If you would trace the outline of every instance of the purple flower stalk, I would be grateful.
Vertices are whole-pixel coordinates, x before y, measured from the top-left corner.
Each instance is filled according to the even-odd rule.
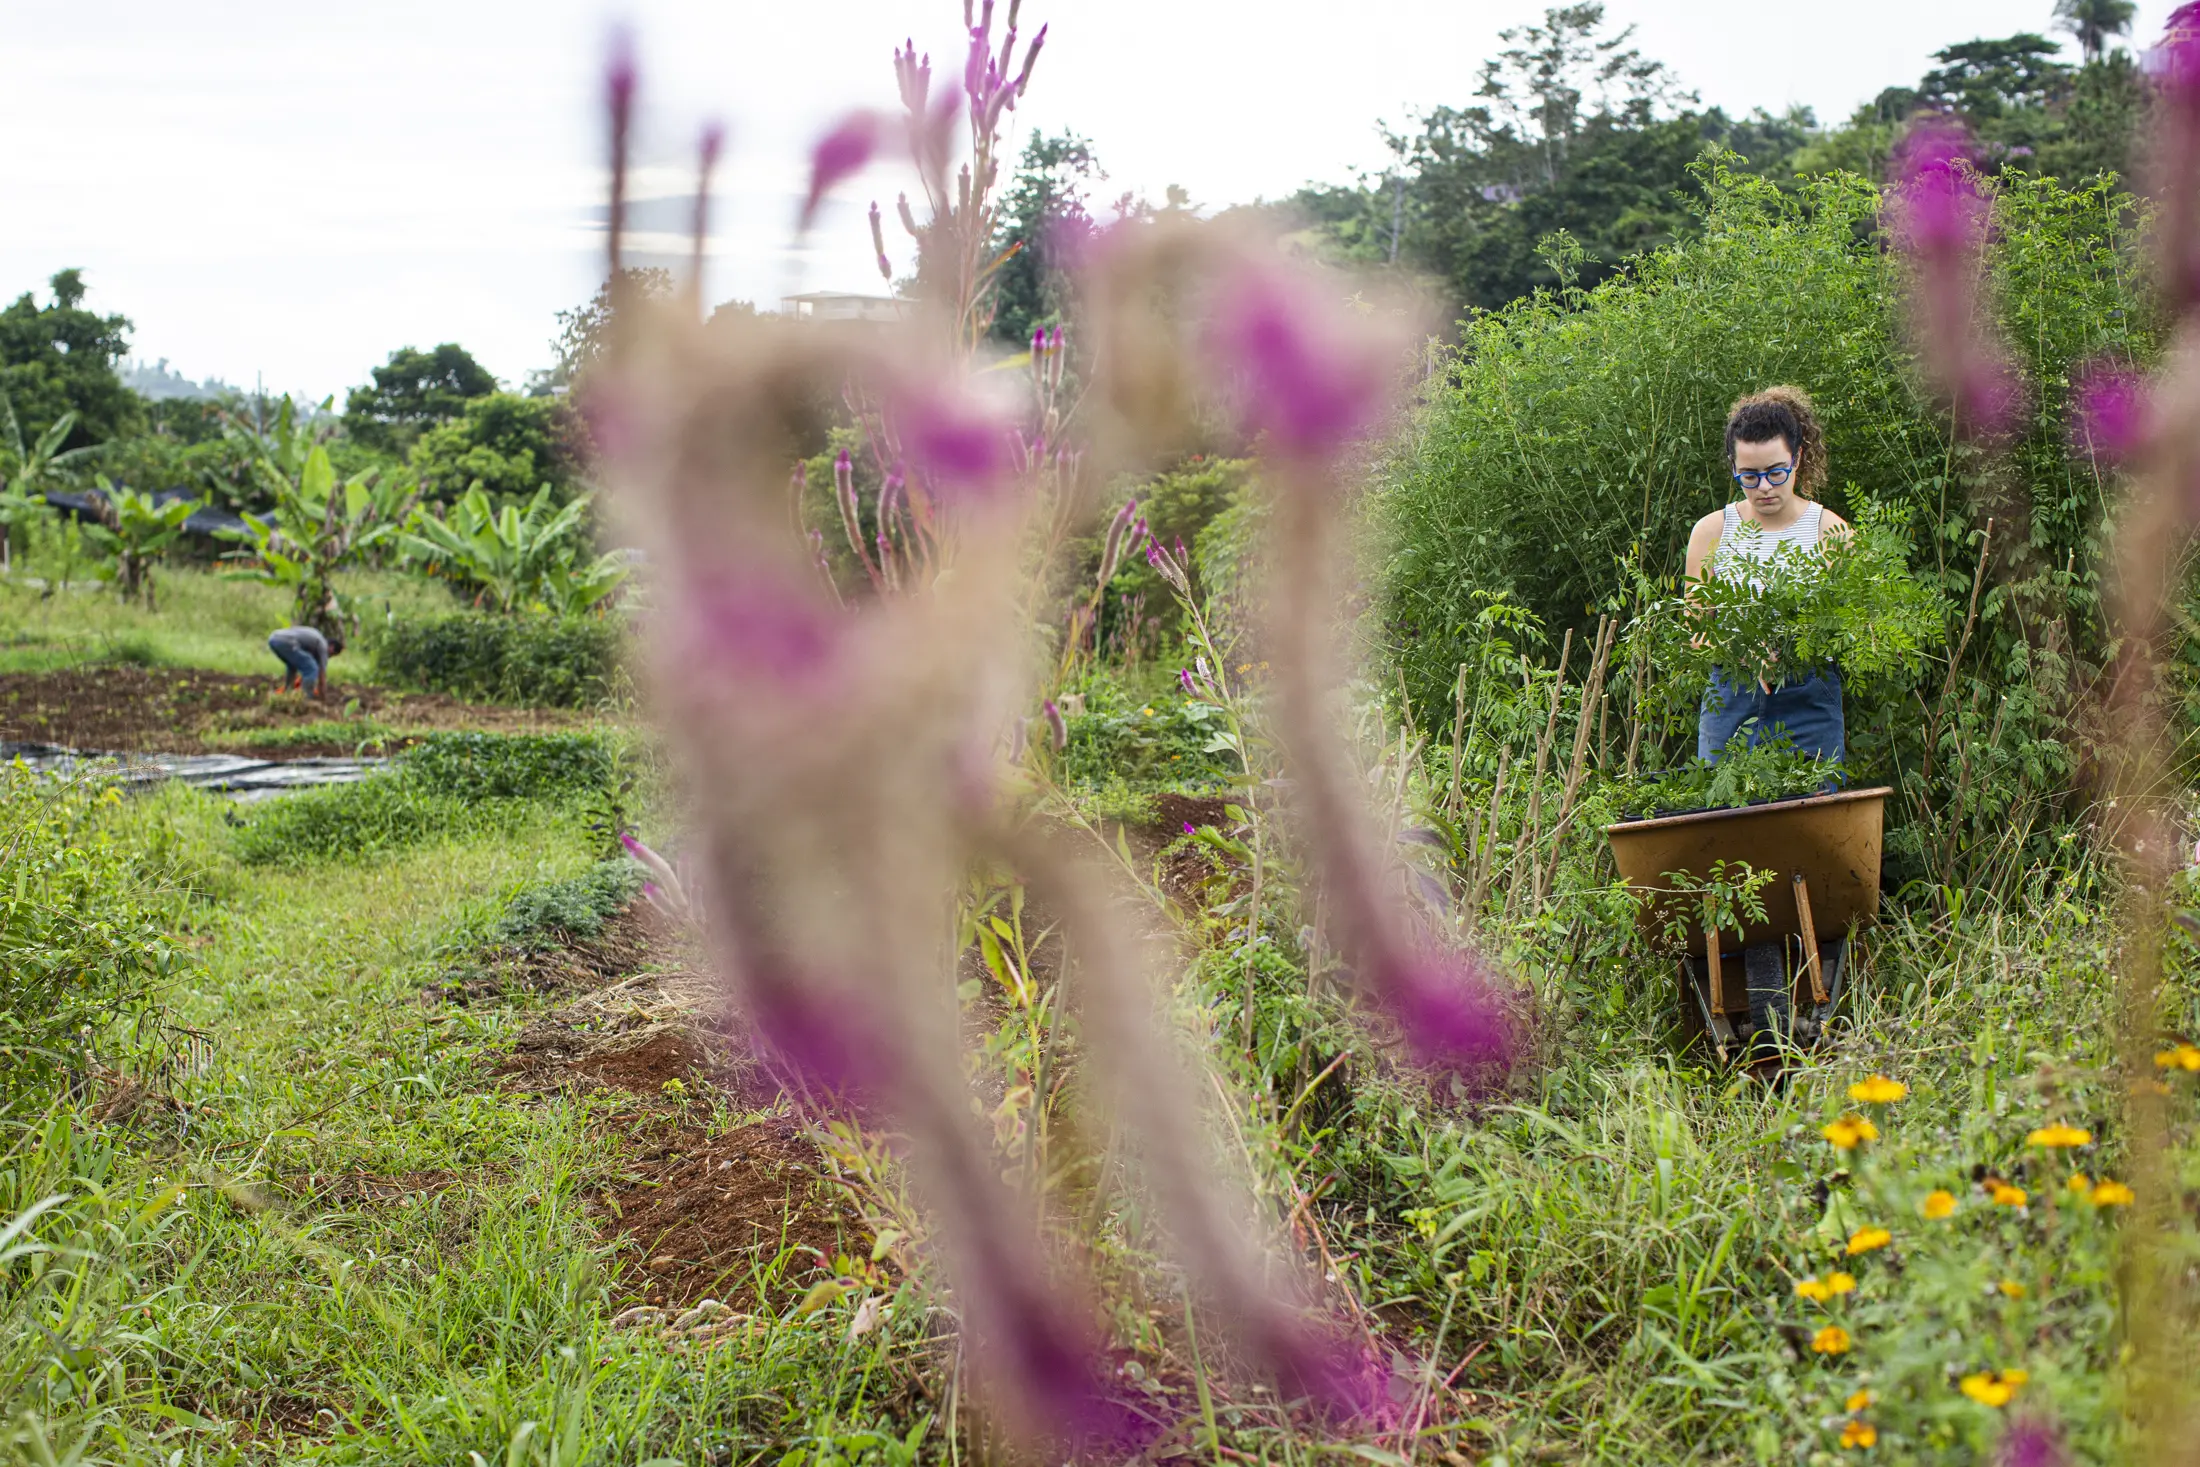
[[[638,84],[638,72],[631,33],[621,26],[611,34],[605,82],[607,115],[609,120],[611,172],[608,251],[613,280],[618,279],[621,266],[628,167],[634,101]]]
[[[1133,498],[1125,503],[1111,520],[1096,581],[1098,587],[1104,589],[1113,579],[1119,567],[1121,557],[1131,532],[1130,527],[1137,510],[1137,500]]]
[[[982,493],[994,487],[1008,466],[1008,436],[1001,426],[969,404],[942,397],[930,396],[907,399],[894,414],[901,441],[911,465],[935,485]]]
[[[879,204],[874,199],[869,210],[869,225],[876,255],[876,262],[882,278],[891,281],[892,277],[892,268],[883,240],[882,212]]]
[[[1057,703],[1050,699],[1045,701],[1043,707],[1044,715],[1048,724],[1054,748],[1058,750],[1065,748],[1068,741],[1066,722]]]
[[[1962,256],[1979,246],[1988,208],[1978,186],[1972,141],[1962,124],[1948,120],[1931,120],[1918,124],[1899,144],[1893,156],[1896,234],[1906,252],[1923,257]]]
[[[2072,446],[2111,468],[2130,461],[2143,446],[2147,429],[2147,399],[2145,379],[2131,368],[2111,361],[2095,361],[2081,370],[2072,392]]]
[[[878,118],[870,112],[858,111],[848,115],[821,139],[813,150],[810,186],[800,216],[799,229],[805,233],[811,227],[825,198],[834,187],[866,166],[876,149],[879,127]]]
[[[1994,1459],[1997,1467],[2064,1467],[2068,1460],[2059,1431],[2050,1423],[2036,1418],[2024,1417],[2011,1422],[1999,1442]]]
[[[1225,285],[1215,313],[1211,347],[1237,384],[1240,421],[1248,433],[1263,434],[1285,457],[1324,464],[1372,426],[1382,408],[1386,383],[1383,363],[1347,335],[1341,305],[1314,295],[1311,284],[1288,281],[1276,271],[1255,266]]]

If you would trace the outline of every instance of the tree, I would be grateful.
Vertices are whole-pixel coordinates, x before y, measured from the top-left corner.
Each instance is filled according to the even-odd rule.
[[[76,417],[66,448],[78,448],[119,437],[137,428],[143,419],[143,403],[116,375],[115,363],[126,354],[131,322],[122,315],[101,316],[82,305],[86,290],[80,270],[66,268],[51,277],[53,303],[41,308],[28,291],[0,312],[0,390],[7,393],[26,433],[36,437],[67,413]]]
[[[50,512],[42,491],[56,470],[63,470],[90,458],[100,450],[98,445],[60,450],[75,426],[75,413],[66,413],[27,445],[10,397],[0,390],[0,427],[6,435],[0,438],[0,469],[5,471],[0,486],[0,571],[11,569],[12,541],[16,525],[30,523]]]
[[[397,534],[418,498],[371,468],[339,483],[327,446],[298,424],[287,397],[272,432],[257,434],[234,422],[231,429],[260,449],[254,464],[275,501],[267,514],[244,514],[245,529],[229,532],[229,538],[250,543],[251,549],[226,558],[249,562],[230,576],[280,586],[293,592],[292,622],[315,627],[340,646],[346,623],[356,621],[337,594],[334,576]]]
[[[477,486],[495,497],[526,496],[547,486],[559,504],[572,499],[580,487],[582,431],[575,411],[560,399],[496,393],[470,401],[458,418],[427,430],[414,445],[409,460],[425,498],[444,501]]]
[[[1978,39],[1954,45],[1934,53],[1941,66],[1923,76],[1919,88],[1921,104],[1932,109],[1958,111],[1976,123],[2024,111],[2037,111],[2068,97],[2074,68],[2052,59],[2060,45],[2036,33],[2020,33],[2001,39]]]
[[[1091,233],[1095,227],[1088,209],[1085,184],[1107,178],[1088,140],[1066,131],[1054,135],[1036,134],[1030,138],[1005,200],[995,246],[1006,258],[995,275],[994,336],[1007,342],[1028,342],[1034,328],[1059,322],[1063,306],[1062,270],[1065,252]]]
[[[2084,62],[2089,65],[2103,60],[2110,37],[2129,34],[2137,8],[2133,0],[2058,0],[2054,11],[2058,29],[2066,31],[2078,40]]]
[[[629,574],[623,557],[615,552],[588,556],[585,498],[557,507],[547,485],[524,508],[509,503],[499,512],[479,486],[469,489],[443,518],[424,511],[414,514],[401,542],[405,550],[478,604],[507,614],[539,606],[559,614],[576,615],[590,610],[610,596]]]
[[[386,365],[372,369],[373,383],[350,391],[343,417],[345,430],[354,441],[394,454],[404,454],[424,431],[460,416],[469,401],[497,391],[499,382],[457,343],[442,343],[429,352],[406,346],[392,353]]]
[[[614,297],[659,300],[671,297],[676,286],[669,270],[653,267],[629,267],[622,269],[616,283],[608,278],[585,305],[556,313],[560,331],[553,340],[554,366],[530,379],[530,395],[547,395],[571,387],[594,361],[607,342],[615,312]]]

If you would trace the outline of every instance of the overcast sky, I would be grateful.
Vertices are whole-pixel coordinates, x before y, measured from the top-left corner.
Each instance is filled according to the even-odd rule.
[[[11,61],[0,97],[0,294],[9,299],[67,265],[86,269],[93,305],[134,319],[133,353],[189,375],[324,395],[359,381],[395,347],[458,340],[510,381],[547,362],[555,312],[588,296],[601,270],[588,210],[603,194],[598,90],[604,35],[620,19],[637,33],[643,69],[642,195],[680,190],[697,127],[717,116],[732,132],[709,293],[772,303],[798,278],[803,288],[880,289],[861,210],[899,185],[888,173],[857,181],[800,261],[785,246],[811,139],[846,107],[892,104],[891,48],[907,35],[938,56],[959,53],[958,0],[629,0],[380,0],[368,6],[242,0],[0,0]],[[1073,127],[1093,140],[1115,191],[1185,186],[1203,206],[1243,201],[1381,166],[1378,118],[1401,124],[1430,105],[1467,100],[1499,30],[1539,16],[1541,0],[1027,0],[1023,28],[1053,27],[1018,129]],[[1737,112],[1803,103],[1833,121],[1888,84],[1915,82],[1935,49],[1961,39],[2050,27],[2052,0],[1610,0],[1609,11],[1706,101]],[[2135,39],[2151,41],[2172,5],[2143,0]]]

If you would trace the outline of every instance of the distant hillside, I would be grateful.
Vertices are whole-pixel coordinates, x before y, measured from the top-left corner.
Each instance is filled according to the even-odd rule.
[[[124,384],[145,398],[156,401],[174,399],[215,400],[237,393],[238,389],[214,377],[201,382],[194,381],[170,370],[168,359],[162,358],[152,365],[126,360],[116,371]]]

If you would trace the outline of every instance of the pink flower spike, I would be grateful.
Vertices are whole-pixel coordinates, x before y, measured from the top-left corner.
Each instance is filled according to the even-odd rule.
[[[1056,702],[1050,699],[1046,701],[1043,706],[1045,717],[1048,724],[1053,746],[1057,750],[1065,748],[1068,741],[1068,736],[1065,719]]]
[[[1433,1068],[1458,1070],[1508,1064],[1512,1049],[1512,1021],[1496,989],[1464,954],[1421,952],[1383,955],[1373,963],[1365,978],[1380,1005],[1398,1022],[1417,1059]]]
[[[1192,823],[1187,821],[1183,823],[1182,830],[1185,835],[1193,835],[1197,833]]]
[[[1988,206],[1979,189],[1974,168],[1975,151],[1970,136],[1960,122],[1936,118],[1918,123],[1897,146],[1893,160],[1895,234],[1905,251],[1926,258],[1946,258],[1976,247]]]
[[[1998,355],[1985,355],[1972,363],[1957,382],[1955,407],[1959,424],[1968,436],[1992,440],[2007,437],[2020,427],[2029,402],[2024,384],[2015,369]]]
[[[2162,90],[2175,100],[2188,105],[2200,98],[2200,0],[2189,0],[2170,14],[2161,42],[2144,55],[2142,66]]]
[[[1381,410],[1385,384],[1383,364],[1350,336],[1341,304],[1318,297],[1310,283],[1287,280],[1276,271],[1253,268],[1228,285],[1215,313],[1212,343],[1216,354],[1237,383],[1241,424],[1250,434],[1264,434],[1286,457],[1327,461],[1372,426]]]
[[[895,415],[911,467],[932,479],[934,489],[951,488],[983,493],[994,487],[1009,464],[1008,432],[971,405],[939,398],[906,402]]]
[[[2071,391],[2073,448],[2112,467],[2128,461],[2140,450],[2146,435],[2148,406],[2144,378],[2130,368],[2111,361],[2098,361],[2083,368]]]
[[[833,188],[868,164],[876,148],[879,128],[878,117],[867,111],[857,111],[848,115],[820,140],[813,151],[811,181],[800,219],[800,229],[806,232],[812,225],[825,197]]]
[[[2051,1423],[2031,1418],[2023,1418],[2010,1423],[1999,1442],[1994,1460],[1997,1467],[2064,1467],[2068,1460],[2060,1434]]]

